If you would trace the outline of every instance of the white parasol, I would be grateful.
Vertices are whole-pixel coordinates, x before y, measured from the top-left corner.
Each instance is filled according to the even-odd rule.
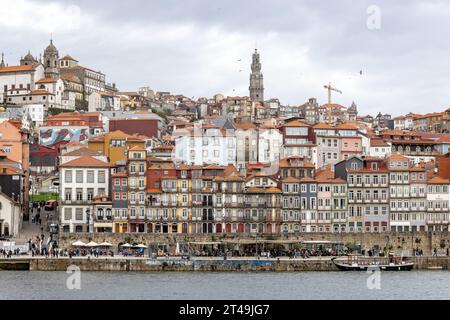
[[[83,247],[87,245],[83,242],[81,241],[77,241],[71,244],[76,247]]]

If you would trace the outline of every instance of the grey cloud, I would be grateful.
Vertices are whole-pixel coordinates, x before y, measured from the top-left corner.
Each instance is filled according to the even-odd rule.
[[[412,111],[417,112],[445,109],[448,100],[445,93],[450,84],[448,55],[450,44],[445,40],[450,28],[450,4],[444,1],[344,1],[258,1],[254,0],[204,1],[199,0],[181,1],[66,1],[60,3],[79,6],[86,23],[81,29],[68,32],[55,32],[54,38],[61,54],[69,53],[86,65],[106,72],[108,81],[116,82],[121,89],[133,89],[145,85],[191,96],[210,96],[216,93],[247,95],[249,65],[255,41],[261,52],[267,97],[278,97],[285,104],[300,104],[314,95],[323,104],[327,96],[321,86],[331,80],[344,91],[344,95],[335,97],[335,102],[348,105],[354,100],[358,104],[361,113],[389,112],[395,114]],[[40,31],[12,28],[2,31],[5,35],[0,38],[0,49],[5,51],[10,62],[17,59],[29,49],[37,56],[46,47],[49,35]],[[366,8],[373,3],[381,8],[381,30],[369,30],[366,26]],[[34,3],[53,3],[46,0]],[[242,58],[242,64],[235,61]]]

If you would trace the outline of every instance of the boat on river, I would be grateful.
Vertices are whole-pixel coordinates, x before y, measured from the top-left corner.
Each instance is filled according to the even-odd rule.
[[[365,271],[369,270],[392,271],[409,271],[413,269],[414,263],[406,260],[400,257],[394,257],[392,254],[387,257],[367,257],[360,255],[356,255],[348,254],[346,260],[338,260],[338,257],[331,258],[333,262],[338,269],[342,271]]]

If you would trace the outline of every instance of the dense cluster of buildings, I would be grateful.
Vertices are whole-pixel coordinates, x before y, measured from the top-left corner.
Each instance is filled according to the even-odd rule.
[[[256,49],[253,54],[248,97],[228,97],[218,94],[211,98],[192,99],[143,87],[134,92],[121,92],[105,82],[105,75],[79,65],[78,61],[68,55],[60,59],[58,51],[51,41],[40,60],[28,54],[20,60],[20,66],[7,66],[2,58],[0,66],[0,99],[3,103],[0,120],[0,235],[17,235],[27,212],[30,194],[57,192],[60,231],[66,233],[93,232],[97,233],[274,234],[320,232],[328,233],[448,230],[450,197],[450,135],[448,130],[450,110],[425,115],[411,114],[394,118],[389,115],[359,116],[355,102],[348,107],[331,103],[320,105],[314,97],[299,106],[282,105],[278,99],[266,100],[260,55]]]

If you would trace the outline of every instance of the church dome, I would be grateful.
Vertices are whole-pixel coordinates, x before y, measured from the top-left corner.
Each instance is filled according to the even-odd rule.
[[[30,52],[29,50],[27,55],[25,55],[24,60],[30,61],[34,61],[35,59]]]
[[[51,40],[50,39],[50,43],[45,50],[46,55],[47,54],[56,53],[58,52],[57,48],[53,45],[53,41]]]

